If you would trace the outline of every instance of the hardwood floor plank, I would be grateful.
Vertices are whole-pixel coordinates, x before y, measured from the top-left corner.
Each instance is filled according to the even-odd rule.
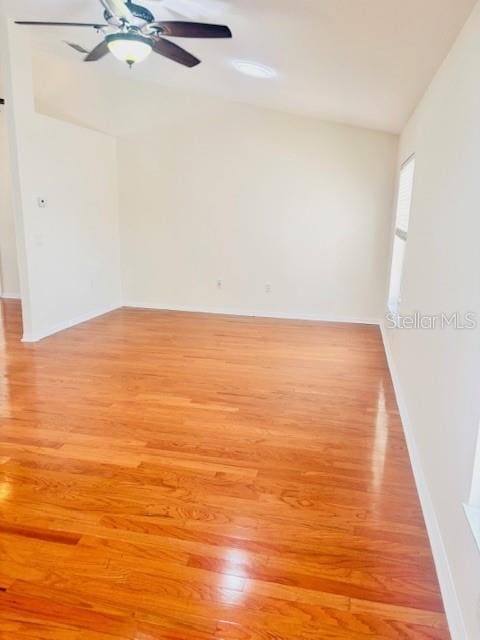
[[[132,616],[118,616],[92,610],[88,608],[73,606],[70,602],[68,605],[39,596],[35,597],[24,595],[9,590],[4,593],[0,593],[0,620],[6,620],[34,622],[46,621],[61,625],[67,630],[73,631],[77,628],[103,633],[108,633],[119,638],[132,636],[136,627]]]
[[[32,345],[20,342],[21,316],[18,302],[4,301],[0,303],[1,368],[0,417],[0,639],[5,640],[377,640],[447,640],[449,636],[437,580],[380,335],[376,327],[121,309]]]

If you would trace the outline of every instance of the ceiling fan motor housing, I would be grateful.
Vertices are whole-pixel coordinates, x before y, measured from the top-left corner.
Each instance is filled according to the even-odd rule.
[[[143,22],[148,23],[154,22],[155,18],[151,11],[144,7],[133,3],[127,0],[126,4],[129,10],[134,17]],[[106,9],[104,12],[104,17],[107,22],[109,22],[116,16],[112,16]]]

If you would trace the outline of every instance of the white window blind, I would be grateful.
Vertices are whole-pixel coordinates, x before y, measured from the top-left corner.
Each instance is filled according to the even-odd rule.
[[[388,307],[392,313],[398,313],[401,300],[401,289],[403,269],[408,232],[413,190],[415,167],[415,157],[413,156],[402,165],[400,175],[397,202],[394,243],[393,249],[390,282]]]
[[[413,155],[402,167],[400,177],[397,203],[396,220],[396,229],[407,235],[408,230],[412,199],[414,174],[415,170],[415,158]]]
[[[477,443],[477,448],[475,460],[471,492],[469,503],[464,505],[466,514],[479,549],[480,551],[480,428]]]

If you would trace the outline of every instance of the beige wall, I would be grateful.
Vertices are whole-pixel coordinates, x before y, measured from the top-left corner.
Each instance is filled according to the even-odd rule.
[[[6,123],[4,113],[0,110],[0,295],[7,296],[19,296],[20,290],[18,271],[14,216],[11,192],[12,188],[10,170],[10,162],[8,148]]]
[[[388,243],[397,140],[394,136],[217,100],[195,99],[188,105],[166,93],[161,124],[139,134],[119,138],[120,209],[124,298],[125,304],[300,317],[376,320],[382,315],[387,265]],[[224,283],[221,291],[216,287],[219,279]]]
[[[29,159],[35,169],[26,188],[28,195],[26,237],[28,252],[31,302],[35,315],[31,339],[47,335],[60,328],[121,305],[120,257],[119,251],[117,165],[115,140],[105,135],[42,116],[35,115],[35,134],[31,140]],[[39,209],[36,200],[38,196],[47,197],[47,208]]]
[[[100,73],[100,66],[77,65],[73,78],[70,64],[43,53],[35,59],[34,72],[36,105],[43,113],[114,134],[119,142],[119,164],[124,298],[126,303],[165,307],[312,317],[377,320],[383,313],[397,137],[390,135],[187,93],[135,80],[134,73],[128,83],[112,74]],[[223,280],[223,290],[217,290],[217,279]],[[271,293],[265,294],[266,284],[271,284]]]
[[[478,6],[403,133],[400,148],[400,163],[412,153],[416,153],[416,173],[404,278],[402,313],[417,310],[426,314],[480,312],[480,105],[480,8]],[[393,331],[388,337],[400,388],[408,415],[408,427],[412,433],[433,511],[430,527],[438,526],[461,609],[461,615],[455,612],[454,594],[448,593],[448,570],[442,569],[455,640],[477,640],[480,636],[480,555],[462,510],[462,503],[468,501],[480,413],[480,331],[459,331],[445,329],[434,331]],[[467,630],[462,629],[462,616]]]

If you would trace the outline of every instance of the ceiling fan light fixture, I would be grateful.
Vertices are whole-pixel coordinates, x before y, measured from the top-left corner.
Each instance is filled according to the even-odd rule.
[[[114,56],[119,60],[126,63],[130,66],[143,61],[148,57],[152,50],[152,45],[149,39],[138,34],[134,33],[117,33],[106,36],[106,41],[109,49]]]

